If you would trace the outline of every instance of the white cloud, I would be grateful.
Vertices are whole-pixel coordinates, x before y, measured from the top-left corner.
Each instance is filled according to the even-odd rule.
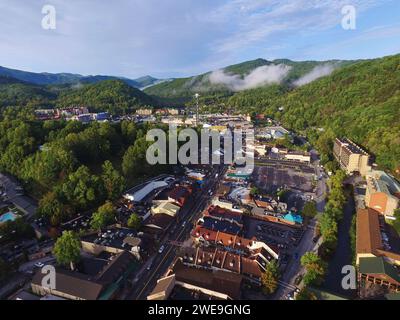
[[[335,69],[334,65],[330,64],[324,64],[326,65],[317,66],[311,71],[307,74],[292,83],[296,86],[302,86],[309,83],[313,82],[313,81],[322,77],[330,75]]]
[[[232,54],[232,51],[259,45],[274,37],[274,42],[281,41],[284,37],[293,33],[297,33],[302,35],[307,34],[319,33],[330,28],[340,25],[342,17],[341,11],[342,7],[349,4],[347,0],[298,0],[294,1],[290,0],[235,0],[217,8],[212,14],[206,18],[213,22],[228,23],[235,26],[235,32],[216,40],[212,45],[215,52],[219,53]],[[355,6],[358,15],[370,8],[381,4],[383,0],[354,0],[350,3]]]
[[[236,75],[227,73],[223,70],[219,70],[212,72],[209,76],[209,81],[214,84],[222,84],[234,91],[238,91],[255,88],[261,86],[274,83],[281,83],[288,74],[291,68],[292,67],[282,64],[277,65],[272,65],[262,66],[255,69],[248,74],[243,77]]]

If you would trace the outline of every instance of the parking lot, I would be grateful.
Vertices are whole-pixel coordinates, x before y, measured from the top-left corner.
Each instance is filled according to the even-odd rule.
[[[263,221],[249,217],[243,217],[244,227],[244,237],[250,239],[254,237],[261,241],[264,241],[268,244],[275,245],[282,249],[290,249],[297,246],[301,239],[304,232],[303,229],[281,224],[271,222]]]
[[[286,188],[300,191],[305,192],[313,192],[314,190],[313,181],[314,175],[313,173],[301,171],[300,169],[288,168],[282,168],[271,166],[259,166],[255,168],[253,174],[253,179],[257,187],[261,189],[267,193],[272,193],[276,192],[280,188]]]
[[[90,222],[91,218],[90,215],[84,215],[80,216],[62,224],[62,230],[69,230],[78,232],[80,230],[86,230],[90,229]],[[43,221],[40,222],[43,223]]]

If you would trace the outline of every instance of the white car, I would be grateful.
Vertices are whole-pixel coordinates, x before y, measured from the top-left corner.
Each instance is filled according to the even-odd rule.
[[[34,264],[35,267],[40,268],[44,267],[44,263],[40,262],[38,262]]]
[[[163,251],[164,251],[165,247],[163,244],[159,249],[158,251],[160,255]]]

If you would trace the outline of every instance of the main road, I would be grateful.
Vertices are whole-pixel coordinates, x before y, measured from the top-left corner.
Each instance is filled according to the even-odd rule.
[[[209,205],[210,197],[208,193],[210,189],[214,193],[218,185],[222,175],[225,174],[226,167],[222,165],[216,165],[212,170],[201,190],[188,205],[183,207],[183,220],[187,222],[184,226],[178,225],[177,228],[176,234],[171,236],[168,234],[163,238],[161,242],[165,247],[164,251],[161,254],[157,253],[153,258],[150,270],[142,269],[140,279],[137,279],[134,285],[134,290],[125,298],[131,300],[144,300],[156,285],[157,281],[167,270],[176,257],[176,246],[169,243],[172,242],[182,242],[189,238],[192,224],[196,222],[205,208]]]

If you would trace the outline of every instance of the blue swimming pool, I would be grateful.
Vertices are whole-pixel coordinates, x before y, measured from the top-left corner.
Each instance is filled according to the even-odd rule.
[[[11,212],[7,212],[0,216],[0,224],[3,223],[7,222],[8,221],[12,221],[16,220],[17,216],[13,213]]]

